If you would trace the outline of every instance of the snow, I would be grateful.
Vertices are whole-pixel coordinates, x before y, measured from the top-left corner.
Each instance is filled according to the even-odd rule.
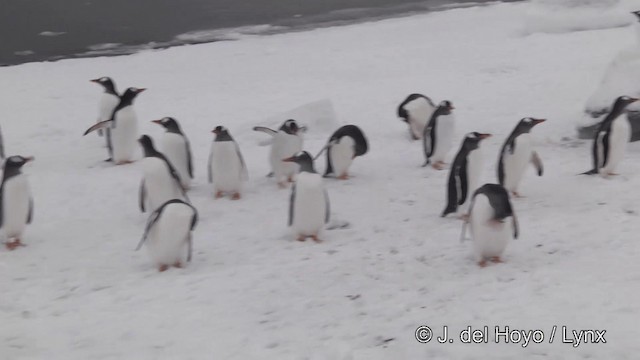
[[[597,86],[611,58],[635,42],[635,34],[628,26],[568,33],[522,35],[523,20],[535,4],[525,2],[446,11],[370,23],[144,52],[132,56],[68,60],[0,68],[1,123],[7,154],[35,155],[36,161],[26,166],[35,200],[35,218],[23,241],[29,246],[11,252],[0,250],[0,357],[10,359],[510,359],[634,359],[638,350],[640,226],[639,209],[640,144],[631,144],[615,178],[575,176],[590,168],[590,142],[565,139],[574,135],[574,117]],[[530,116],[550,119],[532,132],[546,171],[542,178],[529,169],[520,190],[527,197],[513,201],[522,233],[506,250],[504,263],[480,269],[472,258],[470,241],[459,243],[461,221],[438,216],[445,204],[446,172],[422,167],[421,143],[409,141],[405,123],[395,117],[396,106],[413,91],[438,99],[451,99],[456,106],[457,137],[474,130],[493,133],[483,146],[486,159],[485,181],[494,182],[498,148],[521,117]],[[149,88],[135,101],[141,130],[157,139],[163,131],[149,120],[173,115],[188,135],[194,152],[196,178],[189,194],[201,218],[194,234],[194,260],[186,269],[158,273],[144,251],[134,252],[147,218],[137,210],[137,192],[142,170],[139,163],[115,167],[102,161],[106,155],[102,137],[80,135],[95,119],[100,89],[87,80],[106,75],[114,77],[120,91],[129,86]],[[334,222],[350,225],[326,232],[323,244],[295,242],[286,227],[289,190],[279,190],[268,174],[267,147],[258,146],[252,127],[285,110],[329,98],[340,125],[350,123],[361,126],[371,145],[370,152],[354,161],[349,181],[326,179]],[[251,174],[242,201],[214,200],[205,173],[213,126],[224,124],[239,143]],[[462,344],[456,336],[470,325],[544,331],[545,342],[524,347],[518,344]],[[552,326],[606,330],[607,344],[582,344],[577,347],[561,342],[560,327],[553,343],[548,342]],[[438,335],[447,324],[454,344],[419,344],[413,335],[420,325],[430,325]],[[332,131],[309,131],[303,147],[315,155]]]

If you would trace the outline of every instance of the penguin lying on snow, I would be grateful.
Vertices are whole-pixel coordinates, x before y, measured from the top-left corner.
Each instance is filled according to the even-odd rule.
[[[122,95],[118,104],[108,120],[102,121],[94,125],[85,131],[84,136],[96,130],[103,129],[109,129],[107,136],[108,149],[110,157],[107,161],[113,161],[117,165],[125,164],[133,162],[133,156],[138,130],[137,117],[133,108],[133,102],[137,95],[147,89],[141,88],[134,88],[130,87]]]
[[[328,195],[322,181],[322,177],[316,173],[313,164],[313,160],[307,151],[302,151],[289,158],[283,159],[286,162],[294,162],[300,165],[300,171],[292,188],[289,205],[289,216],[288,225],[292,227],[298,241],[304,241],[307,237],[311,237],[315,242],[321,242],[318,236],[324,225],[329,222],[330,214],[330,208]]]
[[[463,212],[468,211],[464,207],[470,197],[469,195],[475,191],[483,168],[483,155],[480,146],[480,141],[491,136],[491,134],[483,134],[476,132],[466,134],[461,147],[451,167],[448,182],[447,201],[447,205],[441,216],[444,217],[448,214],[456,212],[459,206],[463,208]]]
[[[107,77],[103,77],[95,79],[89,80],[102,86],[104,90],[99,103],[99,113],[97,122],[105,121],[111,118],[113,111],[116,107],[120,101],[120,97],[117,92],[115,84],[111,78]],[[103,136],[103,129],[99,129],[98,132],[99,136]],[[106,128],[104,132],[108,133],[110,129]]]
[[[332,174],[336,175],[340,179],[348,179],[348,171],[352,162],[355,157],[364,155],[368,150],[368,143],[361,129],[354,125],[344,125],[333,133],[325,146],[316,156],[314,160],[320,156],[327,149],[327,165],[324,177],[327,177]]]
[[[193,174],[192,155],[188,138],[183,133],[176,119],[169,117],[158,120],[153,120],[152,122],[163,126],[166,130],[161,139],[161,151],[171,163],[179,175],[181,184],[184,189],[188,189],[193,178]]]
[[[239,200],[241,196],[242,182],[248,179],[247,169],[238,145],[231,136],[226,128],[222,126],[217,126],[212,132],[216,134],[215,138],[212,144],[208,162],[208,181],[214,185],[215,198],[220,198],[226,193],[232,193],[231,200]]]
[[[138,140],[143,149],[144,155],[142,162],[144,176],[140,184],[139,197],[139,204],[141,212],[145,212],[147,208],[147,203],[152,211],[156,209],[162,204],[171,199],[188,199],[184,189],[181,187],[179,175],[172,165],[164,155],[156,150],[150,137],[145,134]]]
[[[615,101],[611,110],[600,123],[596,131],[592,150],[593,168],[587,172],[581,173],[587,175],[600,174],[605,177],[612,175],[616,175],[615,170],[617,166],[622,159],[626,146],[630,139],[630,125],[628,119],[623,116],[628,105],[639,99],[626,96],[620,96]]]
[[[307,128],[299,126],[295,120],[289,119],[282,124],[278,131],[266,127],[258,126],[253,128],[254,131],[261,131],[273,136],[273,139],[270,152],[270,162],[272,171],[280,188],[286,187],[286,182],[293,182],[293,179],[298,170],[298,166],[295,164],[282,162],[284,158],[290,157],[302,150],[303,139],[301,133]]]
[[[496,184],[485,184],[475,192],[472,199],[469,213],[463,226],[461,240],[464,240],[467,223],[470,223],[475,255],[477,257],[479,266],[483,267],[487,265],[487,261],[498,262],[502,262],[500,258],[511,238],[518,239],[518,222],[509,199],[509,195],[503,186]],[[510,218],[511,221],[506,221]]]
[[[397,113],[398,117],[400,118],[409,125],[409,133],[413,140],[421,139],[423,134],[424,129],[436,107],[432,100],[428,97],[421,94],[415,93],[410,95],[398,106]]]
[[[543,165],[541,160],[536,151],[533,150],[530,132],[532,128],[536,125],[546,121],[545,119],[523,118],[516,126],[505,142],[501,150],[498,162],[498,177],[499,183],[505,187],[507,191],[517,197],[522,197],[518,192],[518,186],[521,180],[527,165],[531,162],[535,166],[538,176],[543,176]]]
[[[450,101],[446,100],[441,102],[432,115],[422,135],[424,155],[425,155],[425,162],[422,166],[426,166],[433,161],[433,168],[440,170],[444,169],[445,158],[452,145],[455,127],[455,118],[452,112],[454,108]]]
[[[196,209],[190,204],[178,199],[172,199],[159,206],[156,210],[152,212],[147,222],[142,239],[135,250],[139,250],[146,241],[148,251],[150,256],[160,272],[167,270],[171,266],[181,268],[186,261],[191,261],[192,253],[192,233],[198,221],[198,214]]]
[[[0,186],[0,225],[8,241],[4,244],[9,250],[13,250],[18,247],[23,246],[21,239],[27,224],[31,223],[33,219],[33,212],[34,206],[29,184],[26,176],[21,171],[22,166],[28,162],[33,161],[34,157],[10,156],[5,160],[2,182]]]

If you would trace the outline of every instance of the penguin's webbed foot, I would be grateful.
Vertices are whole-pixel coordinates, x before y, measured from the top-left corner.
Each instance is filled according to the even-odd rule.
[[[306,240],[306,236],[302,235],[300,235],[297,237],[297,241],[304,242]]]
[[[490,260],[495,263],[501,263],[503,262],[501,258],[499,257],[501,256],[495,256],[490,259]]]
[[[514,197],[517,198],[524,198],[526,197],[520,194],[520,193],[516,191],[513,191],[511,192]]]
[[[343,180],[347,180],[349,179],[349,175],[346,173],[343,174],[338,177],[338,179]]]
[[[488,260],[484,259],[480,261],[479,260],[478,265],[479,267],[483,268],[487,266],[487,261]]]
[[[235,192],[235,194],[234,192],[231,198],[231,200],[238,200],[242,197],[241,196],[239,192]]]
[[[12,251],[19,247],[25,247],[26,245],[22,243],[20,239],[18,238],[16,238],[12,241],[6,242],[5,245],[8,250]]]
[[[310,236],[313,241],[317,243],[321,243],[323,241],[321,240],[316,236],[318,235],[312,235]]]
[[[126,160],[122,161],[116,162],[116,165],[125,165],[133,163],[135,161],[129,160]]]
[[[470,215],[468,214],[463,214],[459,216],[459,219],[465,222],[468,222],[470,218]]]
[[[173,266],[173,267],[177,268],[181,268],[183,267],[180,261],[178,261],[174,263]]]
[[[217,199],[222,198],[224,194],[222,191],[216,191],[215,196],[214,195],[215,199]]]
[[[443,170],[445,167],[445,163],[442,161],[438,161],[434,163],[433,162],[432,166],[434,169],[439,170]]]
[[[169,266],[165,264],[161,265],[160,265],[158,269],[159,272],[163,272],[169,269]]]
[[[287,182],[292,183],[294,182],[293,175],[291,175],[287,177]]]

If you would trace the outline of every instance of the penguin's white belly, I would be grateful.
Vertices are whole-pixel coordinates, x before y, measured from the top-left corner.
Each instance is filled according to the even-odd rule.
[[[528,165],[530,164],[532,155],[532,146],[530,134],[520,134],[514,141],[515,148],[512,155],[507,147],[503,158],[504,186],[508,191],[517,191],[520,182]]]
[[[433,162],[443,161],[444,162],[448,153],[452,146],[455,127],[455,118],[452,113],[451,115],[444,115],[437,118],[437,123],[435,127],[435,148],[433,152],[432,159]]]
[[[300,136],[288,134],[282,131],[278,131],[274,136],[270,154],[270,158],[271,166],[277,182],[285,181],[287,177],[291,177],[298,172],[299,165],[295,163],[283,162],[282,159],[290,157],[302,150],[302,139]]]
[[[111,119],[111,117],[115,108],[119,103],[120,99],[116,96],[112,94],[107,93],[103,93],[99,105],[99,111],[98,122],[107,120]]]
[[[163,136],[161,146],[161,151],[167,158],[172,165],[176,169],[183,187],[188,188],[191,180],[188,169],[188,155],[186,141],[182,134],[166,133]]]
[[[158,265],[173,265],[177,262],[184,264],[188,253],[188,240],[193,212],[191,208],[183,204],[170,204],[165,207],[161,213],[160,217],[150,230],[147,238],[146,245],[149,254],[152,260]]]
[[[234,141],[219,141],[213,143],[211,151],[212,151],[211,161],[212,177],[215,191],[232,192],[240,192],[242,184],[242,164]]]
[[[110,129],[113,152],[113,161],[116,163],[130,161],[133,159],[133,154],[137,143],[138,129],[137,118],[132,106],[128,106],[120,110],[116,113],[115,127]]]
[[[147,198],[148,210],[153,211],[165,202],[172,199],[183,199],[181,192],[175,179],[170,175],[169,170],[164,161],[158,158],[152,157],[147,157],[143,159],[144,179]]]
[[[355,155],[355,143],[354,139],[349,136],[343,136],[338,143],[330,147],[330,155],[334,173],[337,176],[347,175],[350,166],[353,160],[353,156]]]
[[[26,176],[22,173],[7,180],[4,185],[2,210],[3,222],[2,227],[5,235],[9,238],[22,236],[27,223],[29,209],[30,191],[29,185]]]
[[[470,229],[474,246],[474,252],[479,260],[499,256],[503,253],[511,237],[511,226],[512,222],[510,217],[505,219],[504,222],[497,224],[489,223],[494,216],[494,210],[491,206],[487,197],[483,194],[478,194],[475,199],[473,207],[470,214]]]
[[[473,150],[468,154],[467,163],[467,181],[468,189],[466,198],[464,203],[458,208],[458,212],[462,214],[466,214],[472,198],[475,191],[478,187],[482,172],[484,163],[484,158],[482,148],[478,148]]]
[[[416,139],[421,139],[424,129],[435,109],[426,99],[422,98],[418,98],[404,105],[404,108],[407,112],[409,114],[408,118],[410,129]]]
[[[613,121],[611,126],[609,138],[609,150],[607,162],[601,170],[601,172],[605,174],[614,172],[619,163],[622,159],[628,142],[629,142],[631,133],[630,125],[626,116],[622,115]]]
[[[295,234],[308,236],[313,235],[318,235],[324,225],[327,204],[325,199],[323,182],[320,175],[303,172],[299,174],[296,183],[296,190],[293,211],[293,217],[292,228]]]

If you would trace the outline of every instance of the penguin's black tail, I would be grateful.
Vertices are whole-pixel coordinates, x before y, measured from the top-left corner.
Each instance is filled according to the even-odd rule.
[[[589,171],[578,174],[579,175],[594,175],[598,173],[597,169],[593,169],[589,170]]]

